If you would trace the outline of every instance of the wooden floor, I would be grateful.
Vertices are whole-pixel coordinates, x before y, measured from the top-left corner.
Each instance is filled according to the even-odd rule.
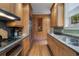
[[[29,56],[50,56],[50,53],[48,49],[47,45],[36,44],[34,43],[28,55]]]

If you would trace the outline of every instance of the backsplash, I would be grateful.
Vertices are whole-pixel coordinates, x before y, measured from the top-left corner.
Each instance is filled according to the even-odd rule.
[[[5,23],[0,22],[0,28],[3,28],[4,30],[8,30],[8,29],[5,24]]]
[[[11,36],[10,30],[6,25],[5,23],[1,22],[0,23],[0,28],[4,29],[4,30],[8,31],[8,36]]]
[[[63,32],[66,33],[77,34],[79,34],[79,30],[66,30],[68,29],[65,30],[64,28]]]

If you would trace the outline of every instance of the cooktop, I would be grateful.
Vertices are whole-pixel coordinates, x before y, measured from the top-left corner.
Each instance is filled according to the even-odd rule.
[[[14,38],[12,39],[6,39],[2,41],[0,41],[0,48],[3,48],[8,45],[19,39],[20,38]]]

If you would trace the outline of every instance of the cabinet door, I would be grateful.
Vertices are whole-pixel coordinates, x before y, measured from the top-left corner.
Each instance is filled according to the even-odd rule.
[[[48,37],[48,45],[51,50],[53,55],[58,55],[58,46],[57,46],[55,41],[53,37],[49,36]]]
[[[0,56],[6,56],[6,53],[0,53]]]
[[[63,27],[64,25],[64,4],[62,3],[58,3],[54,5],[51,10],[51,21],[50,24],[51,22],[51,27]]]
[[[4,10],[10,11],[10,4],[6,3],[0,3],[0,8],[2,9],[6,9]]]
[[[66,46],[63,46],[59,48],[62,48],[62,52],[61,50],[63,56],[76,56],[76,52],[75,52],[71,49]]]
[[[23,15],[23,8],[22,3],[17,3],[15,6],[16,10],[15,8],[15,14],[20,17],[20,21],[16,21],[16,25],[18,25],[22,26],[22,21],[23,17],[22,19]]]
[[[24,39],[23,42],[23,53],[22,51],[23,56],[27,55],[28,51],[30,48],[30,42],[29,37],[28,37]]]
[[[58,55],[63,56],[75,56],[76,54],[76,52],[75,52],[70,48],[58,41],[55,41],[58,43],[56,43],[58,47]]]
[[[64,4],[63,3],[59,3],[58,6],[57,15],[58,13],[57,18],[57,26],[59,27],[63,27],[64,25]]]
[[[22,26],[22,10],[23,12],[22,8],[22,4],[20,3],[18,3],[13,6],[16,8],[12,9],[12,6],[10,9],[16,12],[13,13],[20,17],[20,21],[17,21],[7,22],[7,26]],[[12,5],[12,4],[11,3],[11,5]]]
[[[51,37],[50,37],[49,41],[50,40],[49,42],[51,50],[53,54],[53,55],[57,56],[61,55],[61,48],[59,47],[57,42],[55,38]]]
[[[53,53],[54,47],[54,43],[53,43],[51,38],[48,36],[48,40],[47,38],[49,48],[51,49],[52,55]]]
[[[0,8],[6,10],[10,12],[15,13],[15,4],[13,3],[0,3]]]
[[[51,27],[57,26],[57,4],[55,4],[51,11]]]
[[[48,35],[48,44],[54,56],[75,56],[76,54],[76,52],[75,52],[70,48],[61,43],[62,42],[56,41],[58,40]]]

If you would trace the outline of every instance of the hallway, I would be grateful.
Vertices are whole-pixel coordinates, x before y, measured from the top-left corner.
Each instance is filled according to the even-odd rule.
[[[29,53],[26,55],[31,56],[50,56],[51,55],[47,46],[48,42],[47,41],[47,34],[50,30],[50,24],[49,26],[50,20],[49,15],[43,15],[33,14],[32,17],[32,27],[31,31],[32,29],[31,33],[32,37],[28,39],[32,39],[33,44],[31,48],[30,49]]]

